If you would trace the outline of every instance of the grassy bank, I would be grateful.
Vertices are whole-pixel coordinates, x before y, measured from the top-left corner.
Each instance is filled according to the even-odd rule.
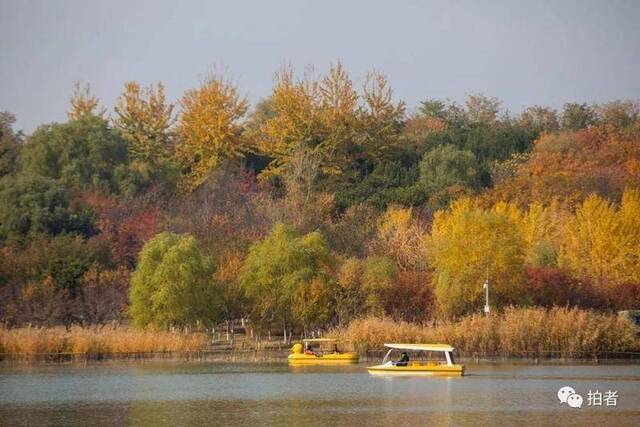
[[[561,308],[547,310],[539,308],[512,309],[491,316],[471,315],[456,321],[442,321],[426,324],[398,322],[385,318],[372,317],[355,320],[347,327],[329,331],[325,334],[353,344],[364,358],[381,350],[384,342],[437,342],[453,344],[464,356],[579,358],[609,357],[613,354],[640,352],[640,344],[635,327],[628,321],[617,316],[585,310]],[[0,359],[16,360],[75,360],[55,355],[82,355],[92,358],[106,359],[136,355],[142,358],[173,357],[168,353],[185,354],[196,359],[228,361],[284,360],[290,346],[274,341],[254,342],[239,338],[234,346],[221,342],[213,346],[205,334],[139,330],[123,327],[115,329],[84,329],[76,326],[69,331],[61,328],[22,328],[12,329],[0,328]]]
[[[207,346],[207,337],[203,334],[189,334],[155,331],[142,331],[128,328],[106,329],[85,329],[76,327],[68,331],[64,328],[26,328],[10,329],[0,328],[0,354],[11,357],[50,354],[97,354],[120,353],[150,353],[199,351]]]
[[[502,313],[488,317],[481,315],[471,315],[454,322],[438,322],[434,324],[422,325],[377,318],[366,318],[354,321],[347,328],[332,330],[332,335],[353,343],[359,351],[364,351],[381,348],[384,342],[432,342],[449,343],[466,355],[474,355],[512,357],[551,357],[572,358],[591,357],[613,353],[636,352],[640,351],[640,341],[636,336],[636,331],[631,323],[614,315],[603,314],[585,310],[561,308],[549,309],[532,308],[530,309],[508,309]]]

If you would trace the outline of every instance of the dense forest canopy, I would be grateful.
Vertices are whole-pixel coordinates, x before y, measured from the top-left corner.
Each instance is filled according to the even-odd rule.
[[[162,84],[147,86],[127,81],[112,113],[106,112],[88,86],[77,85],[66,122],[42,125],[29,136],[13,130],[14,117],[9,112],[0,113],[0,319],[5,325],[100,324],[123,321],[153,327],[211,325],[244,317],[260,331],[289,329],[303,331],[341,324],[369,314],[416,321],[459,316],[481,310],[484,303],[483,282],[490,280],[492,306],[573,306],[612,310],[640,308],[640,107],[636,101],[617,101],[600,105],[568,103],[560,110],[534,105],[515,115],[503,109],[497,98],[471,94],[464,104],[427,98],[412,112],[395,99],[385,75],[372,71],[358,88],[340,62],[322,76],[297,76],[288,68],[277,73],[271,95],[252,107],[231,79],[212,74],[174,103],[167,102]]]

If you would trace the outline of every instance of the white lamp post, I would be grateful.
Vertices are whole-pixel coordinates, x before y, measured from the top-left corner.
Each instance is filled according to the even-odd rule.
[[[487,316],[490,314],[489,297],[489,283],[488,276],[483,286],[485,290],[485,302],[484,311]]]

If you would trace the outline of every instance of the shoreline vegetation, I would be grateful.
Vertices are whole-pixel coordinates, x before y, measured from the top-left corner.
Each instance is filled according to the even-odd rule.
[[[637,329],[627,320],[615,315],[571,308],[508,308],[501,313],[488,316],[473,314],[454,321],[443,321],[421,324],[376,317],[357,318],[346,327],[329,330],[325,335],[338,338],[342,343],[360,352],[363,361],[380,358],[384,342],[446,342],[457,348],[460,357],[474,359],[528,359],[571,360],[640,359],[640,341]],[[36,363],[111,360],[140,360],[159,359],[228,362],[265,362],[284,361],[291,345],[277,341],[256,341],[237,335],[234,346],[225,340],[214,340],[211,333],[195,332],[189,333],[133,329],[125,326],[116,328],[28,328],[0,329],[0,361]]]
[[[386,76],[376,70],[354,80],[340,61],[319,73],[299,73],[287,66],[276,73],[270,94],[252,105],[230,76],[213,73],[172,101],[166,98],[164,85],[126,82],[112,112],[105,110],[88,85],[77,84],[70,101],[67,121],[42,125],[28,136],[14,128],[15,116],[0,111],[0,326],[2,358],[93,359],[150,355],[231,358],[241,354],[253,359],[269,352],[283,359],[293,338],[322,335],[343,337],[364,355],[380,352],[383,341],[444,341],[458,348],[462,357],[594,358],[638,352],[637,333],[614,314],[640,310],[640,101],[631,99],[594,104],[567,102],[559,109],[533,105],[513,114],[495,97],[471,93],[464,102],[427,98],[411,108],[395,97]],[[238,339],[225,342],[218,332],[223,330]],[[490,304],[491,318],[477,313]]]

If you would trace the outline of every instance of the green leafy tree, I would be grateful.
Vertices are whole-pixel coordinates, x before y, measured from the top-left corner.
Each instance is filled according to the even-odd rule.
[[[136,326],[141,327],[149,326],[159,328],[166,328],[172,326],[194,326],[200,324],[207,326],[213,325],[221,319],[221,289],[214,280],[215,267],[210,258],[203,254],[195,238],[189,235],[181,235],[170,233],[161,233],[147,243],[141,252],[138,265],[132,276],[130,295],[130,314]]]
[[[23,171],[27,173],[53,179],[58,180],[67,188],[105,188],[113,190],[118,187],[115,177],[120,169],[125,168],[128,163],[128,151],[127,144],[119,134],[110,128],[107,121],[95,116],[84,116],[80,119],[61,124],[44,125],[38,128],[23,147]]]
[[[561,126],[563,130],[577,130],[585,128],[596,123],[597,121],[597,113],[593,108],[584,103],[583,104],[575,103],[564,103],[561,121]]]
[[[446,103],[440,100],[436,99],[428,99],[421,102],[421,106],[419,108],[420,114],[426,117],[441,119],[443,120],[446,119],[447,115],[446,111],[447,107]]]
[[[458,149],[452,145],[444,145],[433,149],[427,152],[420,163],[420,182],[429,192],[433,193],[454,185],[459,185],[465,187],[473,187],[477,183],[478,175],[478,164],[474,155],[471,151]]]
[[[15,116],[8,112],[0,112],[0,178],[17,171],[19,165],[18,161],[19,159],[20,145],[22,141],[22,136],[20,132],[15,133],[12,126],[15,122]]]
[[[265,239],[252,245],[246,258],[240,276],[240,282],[253,306],[252,320],[264,329],[278,324],[285,332],[296,326],[307,328],[324,324],[331,316],[331,306],[328,298],[331,285],[330,272],[332,257],[323,237],[319,232],[314,232],[298,237],[292,229],[282,224],[277,224]]]
[[[92,213],[88,210],[72,212],[69,207],[69,203],[66,190],[57,181],[37,176],[28,176],[20,175],[16,177],[6,177],[0,181],[0,241],[9,238],[23,238],[41,233],[54,235],[66,232],[87,235],[93,234]]]

